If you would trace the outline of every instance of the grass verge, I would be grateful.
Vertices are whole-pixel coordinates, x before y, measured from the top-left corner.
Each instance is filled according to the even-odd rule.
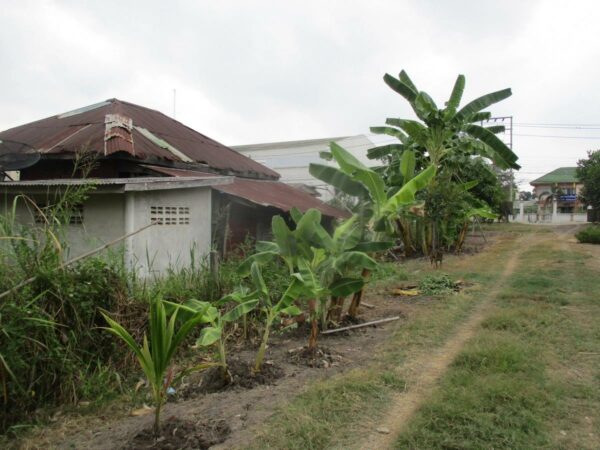
[[[597,352],[600,330],[597,318],[600,312],[596,294],[598,273],[585,265],[585,257],[576,246],[550,238],[533,247],[522,257],[519,269],[499,297],[494,311],[483,323],[478,333],[466,346],[455,360],[436,391],[419,411],[394,446],[399,449],[466,448],[524,449],[539,448],[599,448],[600,442],[597,431],[600,406],[600,392],[597,387],[600,376],[600,359]]]

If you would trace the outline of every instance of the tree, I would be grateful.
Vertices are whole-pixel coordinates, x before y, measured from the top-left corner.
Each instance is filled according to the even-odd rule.
[[[507,145],[495,135],[505,130],[503,126],[484,127],[479,124],[491,117],[491,113],[483,110],[507,98],[512,94],[509,88],[481,96],[459,109],[465,85],[465,77],[459,74],[444,108],[439,108],[430,96],[424,91],[419,91],[405,71],[401,71],[398,78],[385,74],[384,81],[393,90],[407,100],[415,113],[418,120],[395,118],[387,118],[386,126],[370,128],[372,133],[385,134],[397,138],[399,143],[371,149],[368,153],[369,158],[376,159],[386,158],[391,162],[390,167],[399,167],[405,153],[411,151],[426,157],[437,172],[428,189],[442,194],[440,189],[454,182],[457,172],[452,169],[452,160],[456,158],[478,156],[491,160],[498,169],[519,169],[518,158]],[[439,257],[441,238],[440,233],[444,225],[440,221],[444,214],[431,206],[426,207],[429,230],[425,233],[429,238],[425,250],[432,256]],[[458,182],[463,183],[473,180],[469,178]],[[444,195],[436,195],[437,200],[441,199]],[[438,201],[438,207],[444,206]],[[395,160],[401,162],[394,165]]]
[[[578,165],[576,173],[578,178],[583,184],[583,188],[580,194],[580,199],[585,205],[590,205],[596,210],[600,210],[600,150],[593,151],[589,151],[587,159],[578,160]]]
[[[483,127],[477,124],[492,117],[490,113],[483,110],[488,107],[511,96],[511,89],[505,89],[481,96],[459,109],[465,85],[465,75],[458,76],[449,99],[445,104],[445,108],[439,108],[430,96],[425,91],[419,91],[405,71],[401,71],[398,79],[386,73],[384,80],[389,87],[408,101],[419,120],[388,118],[384,127],[371,127],[372,133],[389,135],[399,139],[400,143],[386,146],[370,152],[369,157],[373,158],[394,152],[402,152],[413,149],[426,153],[431,163],[438,168],[440,164],[447,156],[461,152],[490,158],[501,169],[519,169],[520,167],[516,162],[518,158],[495,134],[504,131],[503,126]]]
[[[524,201],[529,201],[534,199],[532,192],[528,191],[520,191],[519,194],[519,200]]]

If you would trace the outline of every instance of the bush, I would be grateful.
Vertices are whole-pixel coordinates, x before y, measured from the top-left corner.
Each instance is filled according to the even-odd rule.
[[[429,275],[423,278],[419,284],[419,288],[422,293],[426,295],[440,295],[449,294],[457,291],[458,287],[457,283],[452,280],[448,275],[444,274],[437,274],[435,275]]]
[[[595,225],[591,225],[582,230],[575,235],[578,241],[581,243],[600,244],[600,226]]]

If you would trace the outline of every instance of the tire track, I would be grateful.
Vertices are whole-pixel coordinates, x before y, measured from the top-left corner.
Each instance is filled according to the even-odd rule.
[[[385,429],[386,433],[372,432],[358,448],[365,450],[378,450],[392,448],[393,444],[410,419],[436,387],[439,380],[462,349],[467,341],[475,335],[480,325],[487,315],[494,301],[501,292],[509,277],[514,273],[522,254],[532,245],[541,241],[540,237],[529,235],[519,237],[515,243],[516,248],[512,250],[501,275],[494,285],[488,296],[479,303],[469,317],[443,345],[432,353],[428,353],[419,357],[407,367],[410,374],[410,379],[416,380],[408,392],[396,394],[392,400],[392,405],[387,412],[384,420],[379,422],[378,430]]]

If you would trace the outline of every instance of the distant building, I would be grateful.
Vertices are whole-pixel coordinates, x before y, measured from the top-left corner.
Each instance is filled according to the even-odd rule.
[[[546,210],[552,208],[553,201],[556,200],[558,213],[567,214],[580,213],[584,206],[579,202],[578,197],[583,185],[578,179],[576,175],[576,167],[562,167],[546,174],[530,183],[534,187],[533,193],[537,200],[540,210]]]
[[[305,185],[307,191],[317,193],[324,200],[330,200],[335,195],[332,187],[311,176],[309,172],[309,163],[334,164],[320,158],[320,152],[329,151],[329,143],[334,142],[347,150],[367,166],[377,165],[378,161],[369,160],[366,155],[367,150],[376,146],[366,135],[355,135],[357,136],[336,137],[306,140],[279,142],[264,143],[236,146],[231,148],[281,174],[280,181],[294,186]]]

